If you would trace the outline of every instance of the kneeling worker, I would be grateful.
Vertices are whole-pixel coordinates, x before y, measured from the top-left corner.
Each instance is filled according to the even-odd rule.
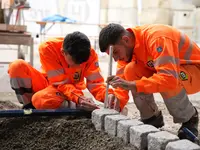
[[[42,65],[42,72],[40,72],[23,60],[19,59],[11,63],[9,67],[8,72],[10,76],[10,82],[12,88],[15,92],[19,102],[23,104],[23,108],[50,109],[54,109],[66,107],[71,107],[70,104],[75,108],[74,103],[75,104],[86,109],[96,109],[97,107],[91,99],[84,96],[83,91],[86,87],[95,98],[95,99],[99,101],[104,102],[105,94],[106,89],[103,77],[100,73],[100,70],[98,61],[98,57],[94,49],[91,48],[90,42],[87,36],[80,32],[74,32],[69,34],[64,38],[53,38],[46,41],[41,44],[39,48],[40,61]],[[115,99],[112,89],[109,89],[109,99]],[[87,84],[83,81],[85,77]]]
[[[150,124],[156,127],[161,127],[164,125],[162,113],[159,110],[154,100],[153,93],[160,93],[170,114],[172,115],[175,123],[182,123],[182,125],[178,132],[179,139],[188,139],[193,140],[184,132],[183,128],[187,128],[197,136],[198,136],[198,121],[199,121],[197,109],[192,104],[189,100],[188,94],[196,93],[200,91],[200,49],[195,42],[194,42],[186,35],[172,27],[164,25],[147,25],[126,29],[124,29],[120,24],[110,24],[101,30],[99,38],[100,48],[101,52],[109,53],[108,49],[111,44],[113,47],[113,57],[118,63],[118,67],[117,76],[112,76],[106,81],[119,91],[119,88],[126,90],[130,90],[134,99],[135,104],[140,112],[141,120],[146,124]],[[127,97],[127,91],[121,92],[121,96]]]

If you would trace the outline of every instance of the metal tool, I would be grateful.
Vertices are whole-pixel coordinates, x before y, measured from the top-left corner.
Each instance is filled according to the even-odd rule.
[[[80,96],[73,92],[70,92],[79,98],[83,100],[85,99],[81,97]]]
[[[187,128],[185,127],[182,129],[184,133],[190,137],[194,142],[195,143],[199,145],[200,145],[200,141],[199,141],[198,137],[197,137]]]
[[[111,76],[112,74],[112,64],[113,50],[113,46],[110,46],[109,49],[109,59],[108,72],[108,76]],[[108,99],[108,96],[109,84],[107,83],[106,89],[106,93],[104,103],[104,107],[107,107],[108,100],[107,102]]]
[[[76,116],[82,116],[91,117],[91,112],[93,111],[89,111],[80,109],[71,109],[68,108],[64,109],[46,109],[42,110],[32,109],[13,110],[0,110],[0,118],[5,117],[20,117],[37,116],[61,116],[65,115]]]

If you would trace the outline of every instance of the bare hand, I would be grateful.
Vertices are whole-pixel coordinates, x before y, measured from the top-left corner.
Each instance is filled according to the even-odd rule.
[[[127,81],[123,79],[118,76],[109,76],[107,79],[107,83],[109,83],[113,88],[117,88],[118,87],[122,88],[126,90],[136,91],[136,89],[135,82]]]
[[[78,100],[79,102],[78,107],[79,107],[86,110],[92,110],[100,108],[94,103],[94,102],[92,98],[87,98],[83,96],[81,96]]]
[[[120,103],[119,99],[112,94],[109,94],[108,97],[108,99],[104,101],[104,106],[105,108],[114,109],[117,111],[120,111]]]

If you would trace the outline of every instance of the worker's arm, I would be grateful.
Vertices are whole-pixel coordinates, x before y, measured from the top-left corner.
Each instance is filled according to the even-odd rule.
[[[151,93],[162,92],[175,89],[178,85],[179,81],[179,67],[180,65],[179,58],[178,43],[167,38],[163,37],[162,38],[158,38],[148,44],[149,50],[149,54],[151,54],[153,58],[154,64],[154,68],[156,69],[157,73],[153,74],[154,75],[148,78],[144,77],[143,77],[139,80],[136,81],[136,86],[137,92],[142,92]]]
[[[100,72],[101,72],[99,65],[98,58],[97,54],[96,53],[92,48],[91,50],[91,55],[87,63],[87,67],[86,69],[85,76],[87,84],[87,87],[90,92],[95,98],[95,99],[99,101],[104,102],[106,90],[106,86],[104,82],[104,79]],[[113,93],[113,90],[111,89],[109,89],[108,93],[111,94]]]
[[[115,87],[114,94],[117,98],[118,98],[120,102],[120,107],[122,111],[123,108],[127,103],[129,99],[128,90],[122,89],[124,88],[117,87],[116,89]],[[128,64],[122,61],[118,61],[117,64],[117,68],[116,75],[124,79],[125,78],[124,76],[124,72],[125,66]]]
[[[76,103],[78,103],[78,97],[83,95],[82,91],[75,88],[73,84],[70,84],[70,80],[67,77],[62,66],[60,65],[59,60],[59,59],[56,53],[58,51],[54,50],[55,46],[52,46],[50,43],[44,42],[39,47],[40,63],[41,61],[43,71],[47,74],[47,76],[48,80],[51,85],[57,86],[58,90],[59,90],[64,93],[68,100],[71,100],[75,102]],[[76,96],[77,94],[78,96]],[[76,94],[73,94],[74,93]]]

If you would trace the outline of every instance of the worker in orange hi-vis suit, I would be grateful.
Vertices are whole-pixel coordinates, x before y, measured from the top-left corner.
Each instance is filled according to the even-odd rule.
[[[8,72],[10,76],[10,80],[11,86],[15,91],[19,102],[23,104],[25,108],[48,109],[54,109],[58,108],[67,107],[73,108],[75,104],[86,109],[93,109],[98,108],[91,99],[84,96],[82,90],[87,88],[95,98],[95,99],[99,101],[104,102],[106,88],[103,77],[100,73],[100,70],[98,61],[98,57],[94,49],[91,48],[90,42],[87,36],[80,32],[74,32],[69,34],[64,38],[53,38],[46,41],[41,44],[39,48],[40,61],[42,65],[42,73],[35,69],[22,59],[18,59],[10,64]],[[113,90],[109,89],[109,94],[108,99],[114,99]],[[84,78],[86,78],[86,83],[85,85]]]
[[[118,67],[116,76],[111,76],[107,78],[107,82],[115,88],[115,95],[120,99],[125,99],[120,102],[127,102],[129,98],[128,95],[128,91],[131,91],[135,103],[139,111],[140,111],[141,119],[145,124],[150,124],[156,127],[161,127],[164,125],[162,113],[159,110],[154,100],[153,93],[159,92],[163,98],[169,112],[173,117],[174,123],[182,123],[182,125],[178,132],[179,138],[193,140],[182,132],[185,126],[197,136],[198,134],[198,113],[195,107],[191,103],[188,98],[188,94],[192,94],[200,91],[200,48],[186,35],[172,27],[164,25],[146,25],[125,29],[120,24],[110,24],[101,30],[99,37],[99,43],[101,52],[105,52],[109,55],[109,45],[113,46],[113,59],[118,62]]]

